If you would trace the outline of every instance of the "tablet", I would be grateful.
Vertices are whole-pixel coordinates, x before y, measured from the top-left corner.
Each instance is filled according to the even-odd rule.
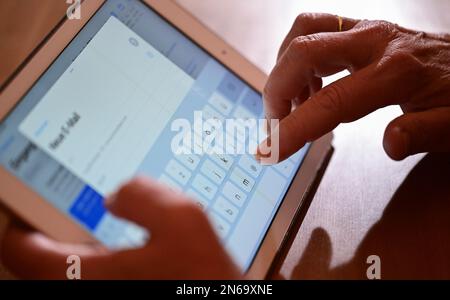
[[[273,166],[261,166],[254,159],[248,146],[242,153],[238,147],[260,137],[259,126],[249,126],[241,137],[236,130],[226,142],[235,152],[184,151],[198,145],[194,137],[190,148],[182,145],[183,151],[174,150],[174,140],[181,132],[176,123],[181,120],[193,125],[197,115],[203,121],[202,134],[209,134],[214,127],[208,127],[208,121],[249,120],[264,119],[261,92],[266,79],[264,74],[172,1],[110,0],[91,0],[82,2],[80,20],[64,20],[28,62],[2,90],[0,98],[0,197],[9,208],[33,226],[59,240],[71,242],[99,242],[111,248],[138,247],[147,241],[148,233],[137,225],[114,217],[103,206],[104,197],[136,174],[151,176],[174,189],[188,194],[204,209],[217,233],[234,260],[252,278],[264,278],[287,233],[289,228],[330,148],[330,134],[306,146],[287,160]]]

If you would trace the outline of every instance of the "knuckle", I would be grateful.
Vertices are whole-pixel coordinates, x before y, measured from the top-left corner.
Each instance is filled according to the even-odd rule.
[[[300,13],[296,18],[294,22],[294,27],[298,30],[302,31],[303,32],[308,32],[311,22],[316,18],[315,14],[311,13]]]
[[[426,71],[426,67],[424,63],[423,63],[410,52],[408,51],[399,49],[391,53],[386,55],[380,60],[379,65],[379,69],[382,71],[391,70],[395,70],[397,75],[398,74],[401,76],[406,76],[409,78],[418,77],[422,77]]]
[[[289,48],[290,48],[290,51],[287,52],[287,54],[291,54],[290,58],[292,58],[296,59],[298,56],[299,52],[303,52],[306,50],[307,50],[306,40],[304,36],[300,36],[295,38],[291,41]]]
[[[287,51],[288,57],[288,59],[292,60],[303,59],[310,56],[310,48],[312,43],[318,40],[318,35],[316,34],[312,34],[310,35],[304,36],[300,36],[293,39],[289,47],[291,51]]]
[[[413,41],[416,43],[420,43],[420,41],[429,37],[429,34],[425,33],[427,32],[421,31],[417,31],[413,36]]]
[[[372,21],[366,20],[368,19],[364,19],[362,20],[361,20],[353,27],[352,31],[362,31],[367,30],[373,26]]]
[[[396,25],[392,23],[385,21],[371,21],[368,27],[370,32],[376,36],[376,37],[385,39],[389,39],[393,37],[398,33],[398,29]]]
[[[414,60],[415,60],[411,54],[405,51],[401,50],[398,50],[393,53],[387,56],[387,63],[395,67],[407,66],[415,63]]]
[[[316,40],[317,40],[317,34],[310,34],[312,35],[299,36],[293,39],[291,45],[295,50],[300,51],[304,51],[308,49],[310,43]]]

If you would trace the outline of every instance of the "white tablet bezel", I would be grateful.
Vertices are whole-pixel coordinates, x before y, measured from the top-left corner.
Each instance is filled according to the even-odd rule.
[[[275,217],[247,273],[248,278],[259,279],[265,278],[274,258],[281,246],[288,230],[297,212],[301,208],[305,197],[317,174],[331,146],[331,133],[312,144]],[[90,233],[39,196],[30,188],[3,168],[0,168],[0,199],[16,214],[31,225],[44,232],[55,239],[70,242],[96,242]],[[101,6],[106,0],[90,0],[82,2],[83,16],[81,20],[67,20],[63,21],[53,35],[49,37],[41,47],[22,69],[15,76],[3,90],[0,95],[0,121],[4,118],[22,98],[49,66],[64,49]],[[142,0],[181,31],[229,68],[254,88],[261,92],[265,83],[267,76],[251,63],[177,4],[171,1],[147,0]]]

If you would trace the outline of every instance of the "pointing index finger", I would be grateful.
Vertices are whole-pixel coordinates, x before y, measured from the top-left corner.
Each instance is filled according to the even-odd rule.
[[[290,113],[292,108],[291,101],[299,95],[304,88],[308,86],[314,78],[328,76],[339,72],[346,69],[354,69],[354,66],[362,66],[370,64],[368,60],[372,55],[373,47],[366,47],[370,42],[369,37],[359,31],[345,31],[347,32],[325,33],[320,33],[307,36],[303,36],[295,38],[281,57],[272,71],[266,84],[264,91],[264,103],[266,111],[266,117],[269,119],[282,119]]]

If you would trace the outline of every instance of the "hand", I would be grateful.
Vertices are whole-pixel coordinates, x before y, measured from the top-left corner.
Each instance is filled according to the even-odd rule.
[[[400,160],[412,154],[423,152],[441,152],[450,150],[450,36],[430,34],[408,30],[384,21],[363,21],[343,18],[342,31],[337,33],[339,21],[337,16],[325,14],[302,14],[297,19],[281,47],[277,63],[270,75],[264,91],[264,102],[267,119],[280,119],[279,130],[280,160],[285,159],[309,142],[329,132],[341,123],[352,122],[380,108],[399,103],[404,113],[389,124],[384,135],[384,148],[388,155],[395,160]],[[351,74],[322,89],[321,78],[345,70],[349,70]]]
[[[211,227],[205,214],[191,201],[167,188],[147,179],[140,178],[132,181],[121,188],[116,194],[107,201],[109,210],[117,216],[135,222],[151,231],[151,239],[143,248],[119,251],[110,251],[98,245],[74,245],[61,243],[50,239],[44,235],[13,224],[6,232],[1,249],[3,263],[15,274],[23,278],[65,279],[67,266],[66,260],[69,255],[78,255],[81,259],[81,279],[237,279],[242,275],[228,255]]]

